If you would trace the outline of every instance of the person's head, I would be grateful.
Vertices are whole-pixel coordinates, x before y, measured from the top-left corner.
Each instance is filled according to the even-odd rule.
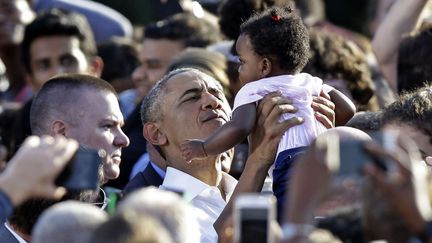
[[[239,75],[239,79],[243,84],[266,77],[287,74],[295,74],[301,71],[308,61],[309,53],[309,37],[308,32],[301,19],[289,8],[280,8],[274,7],[263,11],[265,12],[255,14],[240,26],[240,34],[236,44],[236,49],[240,60]]]
[[[261,12],[270,7],[275,6],[287,6],[294,7],[294,0],[225,0],[221,2],[218,10],[220,18],[219,19],[219,25],[222,32],[227,38],[232,40],[236,40],[240,34],[240,25],[254,13],[257,12]]]
[[[102,59],[104,63],[104,68],[101,75],[102,79],[110,83],[118,93],[128,89],[133,88],[132,74],[136,67],[139,65],[137,45],[133,41],[126,38],[113,38],[109,41],[98,45],[98,54]]]
[[[364,53],[357,47],[355,43],[347,40],[336,34],[312,28],[310,30],[310,58],[303,71],[315,76],[322,78],[325,83],[337,89],[353,100],[359,110],[363,110],[376,111],[378,107],[374,92],[375,88],[372,80],[370,71]]]
[[[170,63],[175,56],[187,47],[205,47],[220,40],[220,33],[217,27],[204,19],[200,19],[191,13],[187,12],[183,12],[172,16],[166,19],[146,26],[145,28],[144,39],[139,54],[140,66],[136,68],[132,76],[136,86],[145,86],[147,92],[166,72]]]
[[[367,132],[375,132],[380,130],[381,126],[381,112],[379,111],[377,112],[358,112],[347,122],[346,126],[351,127],[362,130],[362,131]]]
[[[202,48],[192,48],[187,48],[174,58],[169,67],[168,72],[181,68],[195,68],[211,76],[215,79],[220,82],[224,90],[225,97],[229,100],[233,97],[229,89],[229,80],[227,74],[227,62],[225,56],[217,52],[212,51]]]
[[[191,207],[185,202],[176,193],[162,190],[151,187],[150,188],[146,188],[135,191],[122,200],[119,205],[118,210],[121,213],[129,211],[133,212],[137,214],[149,215],[160,220],[163,226],[165,226],[174,242],[180,243],[199,242],[199,236],[196,231],[198,227],[197,219],[195,218]]]
[[[96,46],[91,29],[85,17],[78,13],[57,9],[52,9],[38,15],[35,20],[26,27],[23,41],[21,45],[21,56],[22,62],[28,74],[28,78],[37,91],[47,80],[55,75],[65,73],[84,73],[99,76],[103,68],[103,64],[101,60],[97,55]]]
[[[403,95],[396,101],[383,110],[382,119],[382,126],[391,126],[396,128],[416,142],[423,157],[428,164],[432,162],[431,155],[432,157],[432,123],[430,122],[432,118],[432,87],[425,87]]]
[[[103,162],[103,181],[112,180],[119,176],[119,165],[121,161],[121,149],[129,145],[129,139],[123,132],[121,128],[124,122],[122,116],[114,89],[105,81],[89,75],[73,74],[65,74],[54,77],[44,84],[33,100],[30,113],[30,123],[33,134],[38,135],[48,134],[53,136],[58,135],[62,135],[76,140],[80,143],[96,149],[102,149],[106,151],[106,156]]]
[[[432,47],[430,44],[432,40],[432,24],[424,25],[421,30],[412,35],[404,37],[399,47],[397,70],[397,86],[399,93],[412,91],[423,86],[432,84],[432,67],[430,64],[432,61]]]
[[[226,99],[225,99],[221,85],[211,77],[195,69],[187,68],[172,71],[159,81],[147,95],[142,103],[141,112],[141,116],[144,128],[143,133],[148,142],[159,147],[168,164],[172,166],[176,165],[177,168],[186,167],[186,162],[181,159],[180,145],[184,140],[193,138],[204,139],[230,119],[231,110]]]
[[[165,228],[158,218],[152,217],[151,215],[137,214],[132,211],[127,211],[125,212],[119,213],[113,216],[107,221],[99,226],[93,233],[88,242],[97,243],[140,243],[144,242],[159,243],[169,243],[174,242]]]
[[[28,0],[0,0],[0,45],[20,44],[22,40],[25,26],[34,19],[34,14],[29,5]]]
[[[70,190],[59,200],[32,198],[29,199],[22,204],[14,208],[12,215],[8,218],[8,222],[12,227],[16,233],[20,235],[24,240],[30,241],[31,234],[36,223],[41,215],[45,210],[58,203],[64,201],[70,200],[74,200],[87,203],[95,203],[95,192],[88,190],[84,191],[80,191]]]
[[[97,227],[108,219],[107,214],[99,208],[86,203],[75,201],[67,201],[65,202],[58,203],[47,209],[39,218],[32,232],[32,242],[37,243],[55,243],[59,242],[68,243],[78,243],[87,242],[93,232]]]

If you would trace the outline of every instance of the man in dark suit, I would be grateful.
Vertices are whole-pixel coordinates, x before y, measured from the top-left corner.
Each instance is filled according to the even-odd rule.
[[[145,169],[136,174],[128,183],[123,190],[125,193],[129,193],[137,189],[150,186],[159,187],[162,183],[165,176],[166,166],[166,162],[164,158],[157,152],[155,147],[151,144],[147,144],[147,148],[149,161]]]
[[[132,180],[125,186],[124,191],[125,193],[129,193],[137,189],[150,186],[158,187],[162,184],[163,180],[163,177],[156,170],[161,169],[156,166],[150,161],[144,170],[140,172],[132,178]]]

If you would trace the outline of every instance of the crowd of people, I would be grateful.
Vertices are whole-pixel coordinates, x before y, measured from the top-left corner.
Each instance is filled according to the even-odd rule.
[[[432,242],[432,128],[432,67],[430,63],[432,34],[432,2],[427,0],[391,0],[365,1],[370,16],[364,20],[365,32],[350,28],[349,18],[343,26],[325,17],[336,0],[267,0],[161,1],[156,4],[168,8],[142,27],[132,22],[118,11],[99,2],[80,0],[0,0],[0,229],[0,242],[11,243],[33,242],[110,243],[175,242],[252,242]],[[252,226],[241,219],[237,202],[245,194],[253,195],[258,201],[248,201],[250,217],[264,216]],[[255,207],[264,196],[272,201],[265,216]],[[87,176],[98,183],[88,189]],[[65,178],[75,185],[62,183]],[[92,172],[91,163],[99,166]]]

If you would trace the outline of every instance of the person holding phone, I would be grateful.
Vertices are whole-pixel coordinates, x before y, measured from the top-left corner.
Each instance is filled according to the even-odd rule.
[[[74,140],[61,137],[54,137],[46,136],[42,137],[32,136],[26,139],[21,147],[15,155],[9,162],[4,172],[0,176],[0,218],[3,222],[10,214],[13,206],[18,206],[28,198],[36,196],[50,198],[59,198],[65,194],[66,190],[53,184],[55,179],[73,156],[78,147],[78,143]]]
[[[90,75],[74,74],[63,74],[48,80],[42,87],[33,100],[30,113],[30,123],[33,134],[42,136],[46,135],[61,136],[74,139],[86,147],[102,151],[102,162],[99,168],[99,186],[119,176],[119,165],[121,161],[121,149],[129,145],[129,138],[122,132],[123,118],[114,89],[105,81]],[[44,209],[59,201],[48,201],[32,200],[16,209],[8,221],[9,228],[23,239],[28,241],[34,224]],[[61,199],[68,198],[93,203],[96,199],[95,191],[75,193],[71,191]]]

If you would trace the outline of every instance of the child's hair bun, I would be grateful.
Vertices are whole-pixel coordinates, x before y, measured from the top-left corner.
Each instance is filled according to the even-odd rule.
[[[277,23],[281,22],[281,16],[277,14],[276,9],[273,9],[270,14],[270,15],[272,22]]]

